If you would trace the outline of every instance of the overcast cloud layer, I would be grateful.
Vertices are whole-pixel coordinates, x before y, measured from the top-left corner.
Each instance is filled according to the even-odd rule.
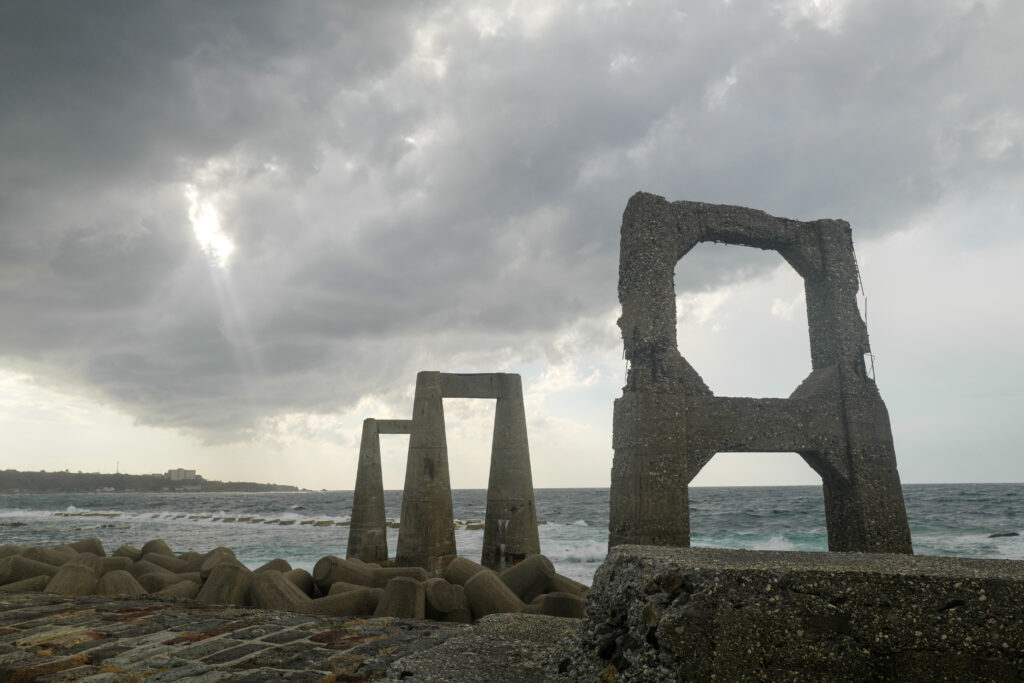
[[[285,437],[293,429],[353,448],[355,424],[317,431],[322,417],[370,409],[405,415],[416,370],[519,371],[546,391],[598,391],[594,413],[536,416],[597,433],[600,452],[573,452],[565,442],[551,456],[601,463],[587,483],[607,485],[612,399],[621,383],[616,291],[619,222],[628,196],[641,189],[671,198],[746,205],[796,219],[840,217],[852,222],[872,302],[874,350],[888,359],[880,385],[894,415],[900,463],[925,462],[945,440],[986,451],[1015,448],[1007,430],[972,418],[1021,401],[1022,278],[985,265],[994,254],[1015,270],[1024,208],[1024,5],[1010,0],[609,2],[52,2],[0,1],[0,367],[53,389],[93,400],[144,425],[171,429],[223,447]],[[799,287],[773,273],[780,260],[738,248],[683,261],[676,284],[707,364],[728,367],[734,349],[701,332],[739,282],[771,288],[774,318],[804,322]],[[944,405],[960,425],[928,424],[929,413],[908,412],[919,399],[957,390],[989,397],[970,408]],[[808,368],[805,337],[793,353],[786,339],[776,349],[795,386]],[[996,319],[1000,342],[974,350],[971,329]],[[942,267],[970,276],[934,307],[927,299],[948,284]],[[934,377],[952,372],[962,379],[935,388]],[[992,370],[980,378],[966,365],[975,360]],[[755,324],[746,337],[774,339]],[[552,449],[533,436],[534,456]],[[921,309],[932,316],[907,323]]]

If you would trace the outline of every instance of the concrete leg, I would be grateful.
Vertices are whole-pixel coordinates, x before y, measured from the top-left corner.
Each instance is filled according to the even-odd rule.
[[[495,376],[498,386],[493,437],[481,563],[488,568],[500,571],[540,551],[523,396],[520,376],[516,374],[502,373]]]
[[[417,374],[417,380],[402,506],[401,522],[395,564],[399,566],[419,566],[431,572],[442,570],[457,556],[442,397],[440,372],[424,371]]]
[[[388,555],[386,539],[385,506],[383,488],[379,434],[376,419],[368,418],[363,421],[363,426],[346,558],[357,558],[367,562],[386,562]]]

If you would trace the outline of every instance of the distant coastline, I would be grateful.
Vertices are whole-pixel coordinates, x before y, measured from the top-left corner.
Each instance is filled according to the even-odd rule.
[[[25,472],[10,469],[0,471],[0,493],[9,494],[107,492],[277,492],[300,491],[296,486],[249,482],[225,482],[205,479],[198,475],[186,480],[172,479],[162,474],[151,474],[141,475],[101,473],[31,471]]]

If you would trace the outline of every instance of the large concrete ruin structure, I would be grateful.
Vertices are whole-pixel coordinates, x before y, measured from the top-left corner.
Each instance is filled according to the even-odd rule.
[[[385,563],[388,558],[386,535],[386,521],[380,446],[380,434],[411,434],[412,420],[382,420],[367,418],[363,423],[346,558],[355,558],[366,562]]]
[[[636,193],[626,206],[621,231],[619,289],[622,315],[618,322],[629,367],[622,397],[615,401],[609,544],[690,545],[688,483],[717,452],[797,452],[822,477],[829,550],[912,553],[912,546],[896,464],[888,413],[873,379],[867,375],[864,358],[869,351],[867,331],[856,304],[859,279],[849,224],[841,220],[793,221],[747,208],[682,201],[672,203],[652,194]],[[677,349],[674,273],[677,262],[700,242],[719,242],[776,251],[804,278],[810,340],[812,372],[787,399],[716,397]]]
[[[419,566],[431,571],[443,569],[457,556],[443,406],[443,398],[497,399],[492,447],[481,564],[496,569],[501,569],[540,551],[520,375],[510,373],[458,374],[424,371],[417,375],[399,535],[395,564],[401,566]]]

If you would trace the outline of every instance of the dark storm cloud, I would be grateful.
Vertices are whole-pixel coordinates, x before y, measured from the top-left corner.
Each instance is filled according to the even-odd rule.
[[[793,218],[846,217],[861,239],[893,231],[950,192],[969,195],[998,177],[1021,177],[1021,75],[1012,55],[1024,14],[1011,3],[848,3],[840,21],[764,3],[639,3],[571,8],[540,2],[525,19],[467,3],[8,3],[0,11],[0,355],[90,391],[146,422],[194,431],[214,441],[246,437],[264,419],[291,412],[338,410],[368,393],[400,394],[422,367],[446,367],[455,356],[533,362],[560,353],[551,344],[557,330],[614,308],[619,218],[627,198],[638,188],[681,198],[750,205]],[[234,249],[225,271],[214,269],[192,235],[187,186],[215,206]],[[690,289],[761,273],[770,263],[739,251],[677,273],[677,287]]]

